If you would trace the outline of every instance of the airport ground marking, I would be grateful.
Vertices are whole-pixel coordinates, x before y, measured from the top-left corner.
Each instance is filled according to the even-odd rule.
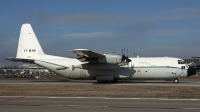
[[[21,97],[14,98],[6,100],[0,101],[0,105],[1,104],[13,101],[17,100],[21,100],[21,99],[25,98],[25,96],[21,96]]]

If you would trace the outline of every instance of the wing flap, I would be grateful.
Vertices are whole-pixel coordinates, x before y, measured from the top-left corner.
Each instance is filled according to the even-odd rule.
[[[76,49],[72,50],[69,50],[78,56],[84,56],[90,58],[95,58],[104,57],[104,55],[90,50],[86,49]]]
[[[75,49],[73,50],[69,50],[72,52],[77,55],[75,57],[75,58],[82,62],[99,63],[98,60],[100,58],[105,57],[105,55],[99,53],[86,49]]]

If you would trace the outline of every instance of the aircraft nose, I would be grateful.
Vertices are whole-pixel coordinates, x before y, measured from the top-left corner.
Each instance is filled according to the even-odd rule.
[[[193,67],[189,67],[187,73],[187,75],[188,77],[196,74],[196,68]]]

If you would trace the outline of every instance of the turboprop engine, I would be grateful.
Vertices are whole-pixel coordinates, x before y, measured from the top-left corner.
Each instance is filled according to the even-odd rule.
[[[104,56],[103,57],[93,58],[94,59],[99,62],[101,63],[86,63],[79,65],[72,65],[71,70],[75,70],[73,69],[78,68],[90,70],[110,70],[117,69],[122,65],[128,64],[131,60],[127,57],[124,55],[108,54],[104,54]],[[84,62],[85,61],[90,60],[87,57],[83,56],[77,56],[75,57]]]
[[[105,57],[102,57],[98,58],[98,61],[103,63],[118,64],[129,63],[131,61],[128,57],[128,56],[123,55],[109,54],[105,54]]]
[[[129,65],[127,64],[131,61],[128,57],[128,48],[127,51],[127,57],[125,54],[125,50],[126,49],[122,50],[122,55],[112,54],[103,54],[99,53],[86,49],[77,49],[73,50],[69,50],[72,52],[77,55],[74,57],[82,62],[97,63],[102,63],[106,64],[104,63],[111,64],[125,65]]]
[[[105,54],[105,57],[102,57],[98,58],[98,61],[104,63],[106,63],[117,64],[122,62],[122,56],[121,55],[109,54]]]

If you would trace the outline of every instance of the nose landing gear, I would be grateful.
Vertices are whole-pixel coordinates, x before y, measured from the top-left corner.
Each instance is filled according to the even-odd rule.
[[[173,79],[174,84],[175,83],[179,83],[179,79]]]

